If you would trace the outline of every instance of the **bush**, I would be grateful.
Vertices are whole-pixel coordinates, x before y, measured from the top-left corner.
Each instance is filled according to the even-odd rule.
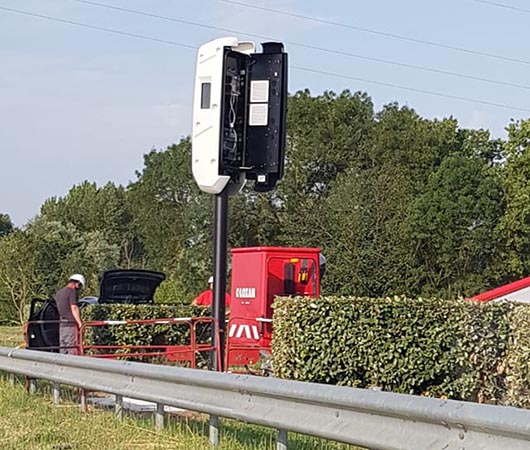
[[[514,305],[502,303],[478,304],[462,300],[383,298],[326,297],[317,300],[305,298],[279,298],[274,304],[273,363],[277,376],[298,380],[361,387],[374,387],[387,391],[485,402],[498,403],[505,398],[507,390],[505,372],[507,354],[511,354],[515,365],[526,355],[530,345],[523,350],[507,352],[513,331],[509,323]]]
[[[180,305],[183,307],[190,305],[193,299],[187,297],[182,295],[184,291],[182,284],[174,275],[170,275],[166,280],[162,282],[155,292],[154,300],[157,304],[176,305]]]
[[[512,308],[509,318],[510,329],[511,331],[506,360],[498,370],[506,374],[506,391],[501,403],[506,405],[525,408],[530,408],[530,305],[522,304],[518,304]]]

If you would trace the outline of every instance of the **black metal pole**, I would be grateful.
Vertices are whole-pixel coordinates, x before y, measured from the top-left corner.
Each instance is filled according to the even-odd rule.
[[[224,371],[225,341],[225,310],[226,308],[225,301],[227,270],[227,240],[228,218],[228,193],[226,189],[215,196],[214,215],[214,253],[213,257],[214,273],[212,316],[216,319],[219,327],[219,336],[217,336],[212,326],[212,341],[218,348],[220,361],[214,357],[212,361],[212,370]],[[217,338],[220,338],[218,343]]]

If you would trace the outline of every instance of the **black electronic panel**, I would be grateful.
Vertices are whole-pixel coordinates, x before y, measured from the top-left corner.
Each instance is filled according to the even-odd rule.
[[[283,52],[283,45],[279,43],[263,43],[263,53],[252,54],[248,72],[247,87],[248,85],[247,106],[246,146],[243,162],[246,172],[246,179],[255,180],[255,191],[267,191],[272,190],[277,182],[283,175],[286,138],[287,88],[287,54]]]

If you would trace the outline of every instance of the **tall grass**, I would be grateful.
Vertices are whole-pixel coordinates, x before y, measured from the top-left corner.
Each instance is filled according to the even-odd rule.
[[[23,330],[22,326],[0,326],[0,346],[11,347],[15,347],[21,345],[24,341]]]

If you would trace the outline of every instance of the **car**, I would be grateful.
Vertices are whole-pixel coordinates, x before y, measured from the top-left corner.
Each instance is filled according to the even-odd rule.
[[[130,269],[117,269],[104,272],[100,278],[100,288],[99,297],[90,296],[81,298],[78,302],[80,309],[96,304],[132,304],[137,305],[154,303],[154,295],[158,287],[166,278],[164,273],[150,270]],[[59,316],[56,304],[53,299],[40,299],[36,298],[31,301],[29,316],[25,331],[26,339],[26,347],[30,349],[59,352]]]

